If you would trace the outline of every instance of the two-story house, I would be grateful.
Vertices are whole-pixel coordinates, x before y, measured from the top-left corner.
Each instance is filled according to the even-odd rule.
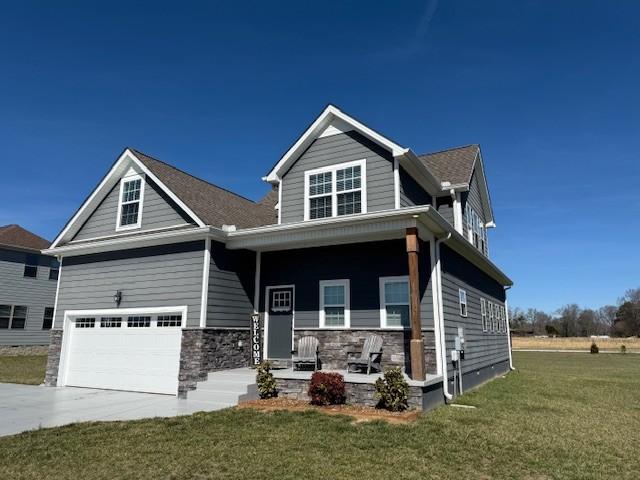
[[[0,346],[49,345],[49,331],[52,326],[55,297],[58,275],[58,262],[54,257],[42,255],[40,250],[49,247],[49,242],[16,224],[0,226]]]
[[[46,251],[62,262],[46,382],[50,385],[68,385],[186,395],[210,371],[248,365],[256,348],[260,357],[287,364],[299,337],[309,335],[319,338],[321,361],[324,369],[345,369],[348,349],[361,347],[365,337],[373,332],[383,337],[383,367],[401,365],[413,381],[429,390],[430,402],[452,397],[454,372],[462,373],[462,388],[470,388],[510,369],[510,352],[505,291],[512,281],[490,261],[487,230],[495,226],[481,152],[477,144],[422,156],[391,140],[333,106],[328,106],[263,178],[273,188],[261,202],[253,202],[128,147]],[[252,315],[260,319],[259,345],[250,330]],[[464,359],[454,366],[450,350],[464,350]]]

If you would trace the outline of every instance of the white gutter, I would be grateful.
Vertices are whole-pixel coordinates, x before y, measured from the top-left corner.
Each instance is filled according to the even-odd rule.
[[[452,236],[450,232],[444,237],[436,239],[435,243],[436,273],[437,285],[432,287],[437,289],[438,295],[438,305],[437,303],[439,328],[441,348],[440,348],[442,368],[442,379],[443,391],[446,401],[452,401],[453,397],[448,390],[447,357],[444,318],[442,282],[442,278],[440,258],[440,244],[449,240]]]
[[[505,293],[505,310],[506,320],[507,334],[508,342],[509,364],[510,368],[512,371],[516,369],[513,365],[512,350],[512,341],[510,331],[509,313],[508,302],[506,295],[507,291],[512,287],[510,286],[504,287]]]

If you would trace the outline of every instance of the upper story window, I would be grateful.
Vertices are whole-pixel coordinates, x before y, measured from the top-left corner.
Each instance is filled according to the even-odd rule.
[[[59,275],[59,261],[54,258],[50,260],[49,280],[56,280],[57,282]]]
[[[144,192],[144,179],[139,175],[132,175],[122,179],[120,185],[120,192],[118,214],[118,221],[116,230],[123,230],[137,228],[141,227],[142,208],[142,204]]]
[[[460,316],[465,317],[467,317],[467,294],[465,290],[461,289],[459,289],[459,304]]]
[[[335,217],[360,213],[366,213],[366,160],[352,162],[320,168],[305,172],[305,200],[304,216],[305,220]]]
[[[481,218],[468,203],[465,208],[465,213],[466,219],[468,240],[471,243],[484,254],[488,255],[487,233],[486,228]]]
[[[37,277],[38,265],[38,255],[26,255],[25,265],[24,270],[24,277],[28,277],[35,278]]]
[[[402,328],[410,326],[410,313],[409,282],[408,277],[403,276],[399,277],[380,277],[380,301],[381,323],[382,328]]]

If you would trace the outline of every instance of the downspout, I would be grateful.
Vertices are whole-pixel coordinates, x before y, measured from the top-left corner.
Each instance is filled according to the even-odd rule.
[[[514,371],[515,367],[513,366],[512,351],[512,342],[510,330],[510,324],[509,313],[508,302],[507,298],[506,293],[511,287],[511,286],[504,287],[505,293],[505,308],[506,322],[507,332],[508,344],[509,362],[510,370]]]
[[[437,301],[440,340],[441,348],[440,347],[443,380],[442,382],[445,401],[449,401],[453,400],[453,395],[449,393],[448,388],[447,359],[445,332],[442,291],[442,279],[440,261],[440,243],[443,243],[447,241],[451,238],[451,231],[445,237],[436,239],[435,244],[436,268],[437,289],[438,293],[438,303]]]

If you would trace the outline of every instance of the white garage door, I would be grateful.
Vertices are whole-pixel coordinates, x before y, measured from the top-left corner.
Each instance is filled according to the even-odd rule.
[[[182,315],[174,313],[165,314],[105,315],[87,315],[72,317],[67,325],[70,333],[67,346],[65,385],[72,386],[168,394],[177,394],[181,339]]]

